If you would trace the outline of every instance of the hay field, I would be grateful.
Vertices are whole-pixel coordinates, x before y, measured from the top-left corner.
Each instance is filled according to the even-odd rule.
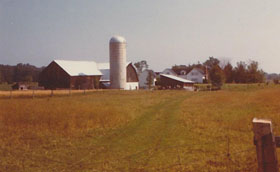
[[[97,91],[86,94],[78,93],[71,96],[37,97],[33,99],[29,97],[5,98],[0,98],[0,171],[256,171],[257,166],[255,148],[253,144],[253,135],[251,122],[253,117],[266,118],[272,119],[274,126],[274,133],[279,136],[280,122],[280,88],[276,86],[270,87],[256,86],[252,88],[229,89],[215,92],[156,91]]]

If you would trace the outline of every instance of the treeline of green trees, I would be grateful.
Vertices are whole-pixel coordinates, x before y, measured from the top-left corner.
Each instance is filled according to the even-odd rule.
[[[208,73],[208,82],[213,84],[215,86],[219,87],[223,85],[223,83],[261,83],[265,81],[265,74],[263,70],[259,68],[259,65],[257,61],[250,61],[248,64],[242,61],[238,62],[237,63],[235,67],[234,68],[230,62],[223,64],[222,65],[219,59],[213,57],[209,57],[203,64],[199,63],[186,66],[184,65],[176,66],[176,65],[172,67],[173,70],[184,69],[185,67],[186,71],[190,71],[192,68],[197,67]]]
[[[0,83],[7,83],[11,84],[15,82],[38,82],[40,72],[43,70],[43,66],[42,68],[38,68],[34,66],[29,64],[24,64],[20,63],[14,66],[8,65],[0,65]]]

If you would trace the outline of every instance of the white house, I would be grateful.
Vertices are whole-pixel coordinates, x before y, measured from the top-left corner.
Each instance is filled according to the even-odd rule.
[[[155,73],[151,70],[145,69],[147,70],[145,70],[141,73],[140,73],[138,77],[139,77],[139,87],[143,89],[147,89],[149,87],[148,85],[148,81],[149,73],[151,73],[151,77],[152,83],[151,85],[152,87],[155,86],[155,82],[156,78]]]
[[[188,74],[184,75],[180,75],[179,77],[189,80],[190,80],[196,83],[203,83],[204,79],[208,79],[206,77],[206,75],[201,69],[197,68],[193,68]]]
[[[176,72],[175,72],[171,69],[168,68],[166,69],[162,72],[160,73],[163,74],[170,75],[177,76]]]

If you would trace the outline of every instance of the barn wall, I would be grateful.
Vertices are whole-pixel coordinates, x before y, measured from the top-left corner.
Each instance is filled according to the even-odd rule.
[[[138,90],[139,88],[139,83],[137,82],[128,82],[127,81],[125,90]]]
[[[137,73],[135,69],[132,65],[131,62],[127,67],[127,82],[138,82],[139,81]]]
[[[152,74],[151,78],[152,80],[151,86],[153,86],[151,87],[155,86],[155,75],[153,71],[149,70],[144,70],[141,74],[140,72],[138,79],[139,77],[139,88],[146,89],[149,87],[147,81],[148,83],[147,79],[149,75],[149,72],[153,73]]]
[[[182,82],[176,81],[176,80],[165,77],[161,75],[160,78],[160,80],[161,86],[166,87],[177,88],[175,87],[180,86],[182,89],[184,85],[184,83]]]
[[[39,86],[42,86],[46,88],[44,89],[48,89],[65,88],[69,88],[70,84],[70,76],[57,64],[53,61],[41,72],[39,79]]]
[[[71,76],[70,81],[71,85],[71,89],[92,89],[99,88],[99,81],[101,76]]]

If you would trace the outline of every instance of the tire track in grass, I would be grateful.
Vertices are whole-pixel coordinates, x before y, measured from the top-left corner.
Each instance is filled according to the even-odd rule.
[[[127,125],[115,130],[108,134],[100,138],[94,139],[89,147],[99,147],[99,150],[95,150],[90,156],[83,159],[76,165],[86,163],[90,166],[90,163],[96,167],[101,165],[102,170],[111,170],[106,167],[112,168],[117,171],[122,171],[141,170],[149,168],[150,162],[165,147],[164,142],[171,137],[177,137],[171,134],[175,128],[178,121],[178,111],[183,100],[191,96],[184,96],[181,95],[170,97],[155,105],[149,108],[138,118]],[[104,166],[105,163],[106,169]]]
[[[160,132],[156,141],[153,150],[152,148],[149,155],[148,155],[146,160],[143,165],[144,168],[148,168],[149,166],[150,160],[160,151],[163,146],[164,138],[172,137],[171,136],[171,132],[174,127],[175,127],[177,118],[176,115],[182,102],[185,98],[186,97],[181,98],[178,98],[168,103],[167,106],[166,106],[161,109],[162,113],[162,118],[163,122],[161,124],[158,129],[158,131],[161,131],[161,134]]]

